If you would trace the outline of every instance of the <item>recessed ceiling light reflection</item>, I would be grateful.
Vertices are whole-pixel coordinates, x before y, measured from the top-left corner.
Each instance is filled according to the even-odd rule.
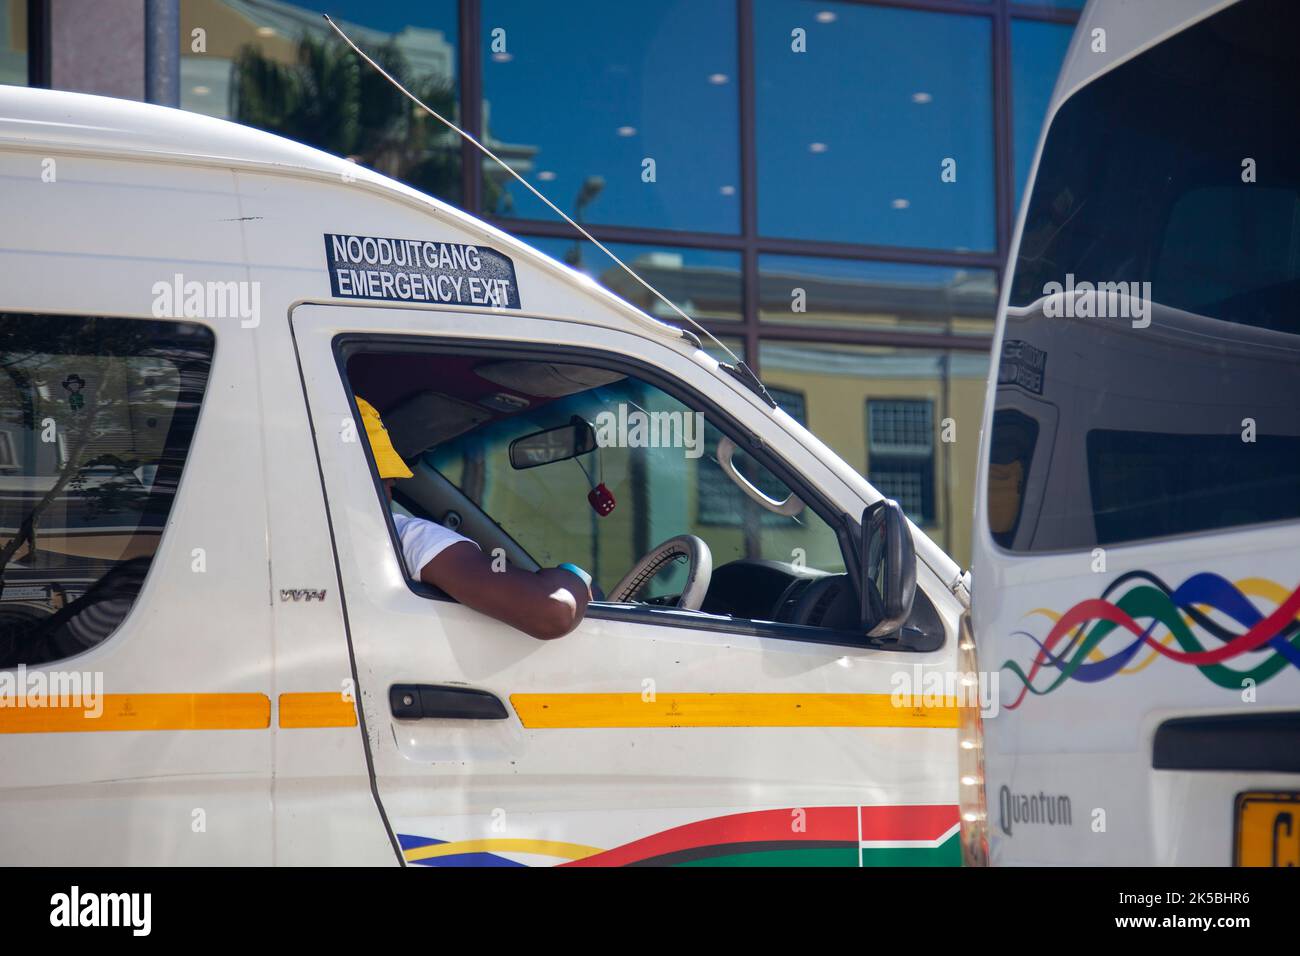
[[[709,82],[714,85],[723,85],[727,83],[729,78],[726,74],[720,73],[713,73],[708,78]]]
[[[914,103],[921,104],[926,104],[932,102],[933,96],[927,92],[919,91],[912,94],[911,98]]]
[[[493,53],[492,58],[495,63],[510,63],[513,59],[513,55],[508,52],[501,51]]]
[[[910,201],[905,198],[897,198],[891,201],[892,208],[900,210],[910,208]]]
[[[827,10],[817,12],[816,17],[818,23],[831,23],[837,21],[837,15],[835,12]]]
[[[735,194],[736,190],[735,185],[724,185],[720,187],[720,194],[726,196],[731,196]]]
[[[814,142],[809,144],[808,148],[811,153],[818,154],[824,153],[828,150],[828,146],[826,143],[818,142]]]
[[[547,182],[554,181],[557,177],[557,173],[550,170],[543,170],[538,173],[538,179]]]
[[[621,137],[630,137],[635,135],[637,131],[635,127],[628,125],[617,128],[617,134]]]

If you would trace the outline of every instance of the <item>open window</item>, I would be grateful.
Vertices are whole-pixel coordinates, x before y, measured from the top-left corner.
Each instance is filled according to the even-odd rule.
[[[740,431],[707,403],[657,374],[600,356],[350,339],[340,344],[349,389],[379,409],[395,447],[415,474],[394,487],[394,503],[414,516],[444,524],[527,570],[572,561],[591,573],[597,598],[588,615],[720,629],[817,629],[860,634],[859,600],[844,555],[852,545],[847,526],[805,489],[792,487],[765,464]],[[717,452],[721,437],[746,448],[724,469]],[[770,507],[750,492],[760,488]]]

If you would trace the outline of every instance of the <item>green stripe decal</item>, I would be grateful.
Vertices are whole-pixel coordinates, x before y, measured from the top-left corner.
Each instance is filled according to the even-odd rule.
[[[853,847],[792,849],[788,850],[763,850],[752,852],[741,851],[733,854],[683,862],[676,865],[685,867],[855,867],[859,864]]]
[[[862,867],[938,867],[961,866],[961,853],[959,835],[955,834],[938,847],[877,847],[863,848],[861,852]]]
[[[758,848],[749,851],[738,845],[734,852],[679,862],[671,865],[683,867],[946,867],[961,866],[960,835],[954,834],[937,847],[909,846],[897,847],[881,846],[861,848],[858,852],[853,846],[776,849]]]

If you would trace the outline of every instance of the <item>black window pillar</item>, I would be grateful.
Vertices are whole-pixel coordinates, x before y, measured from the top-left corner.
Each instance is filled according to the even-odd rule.
[[[52,55],[51,44],[51,0],[27,0],[28,86],[38,88],[50,88]]]

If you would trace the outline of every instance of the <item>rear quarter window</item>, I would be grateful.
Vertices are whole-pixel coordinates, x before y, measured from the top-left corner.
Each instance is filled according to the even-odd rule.
[[[103,641],[120,625],[134,604],[160,542],[192,441],[213,355],[213,333],[195,324],[106,318],[0,313],[0,586],[0,667],[41,664],[68,658]]]

